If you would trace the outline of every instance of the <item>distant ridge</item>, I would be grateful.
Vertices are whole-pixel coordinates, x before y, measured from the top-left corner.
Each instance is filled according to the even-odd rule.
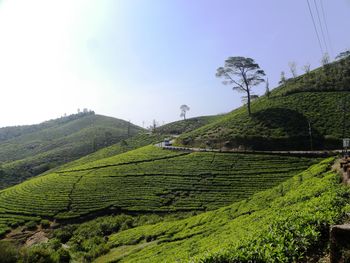
[[[39,174],[57,166],[74,160],[107,146],[114,144],[122,140],[135,135],[144,129],[121,119],[97,115],[93,112],[86,112],[84,113],[75,114],[34,125],[19,126],[0,128],[0,188],[18,183],[28,178]]]

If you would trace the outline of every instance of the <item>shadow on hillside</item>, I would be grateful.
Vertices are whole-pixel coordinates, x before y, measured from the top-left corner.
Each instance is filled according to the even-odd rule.
[[[300,136],[309,136],[309,124],[307,118],[302,114],[296,111],[284,108],[270,108],[253,113],[252,116],[255,120],[261,123],[265,126],[271,129],[282,129],[284,133],[286,133],[289,137]],[[312,132],[314,137],[320,137],[319,133],[311,124]]]
[[[259,122],[270,129],[280,129],[286,136],[285,142],[280,141],[278,144],[282,143],[282,144],[271,148],[281,147],[281,148],[308,149],[308,151],[311,147],[311,143],[309,129],[309,123],[307,118],[302,114],[296,111],[290,109],[282,108],[269,108],[264,110],[259,111],[252,114],[252,118]],[[323,147],[324,138],[318,131],[311,123],[312,140],[313,148],[318,148],[318,149]]]

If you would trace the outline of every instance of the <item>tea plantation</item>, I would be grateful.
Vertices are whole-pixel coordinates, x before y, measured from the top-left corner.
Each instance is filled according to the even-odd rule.
[[[78,218],[87,215],[102,214],[111,212],[140,213],[164,213],[178,211],[203,211],[215,209],[249,197],[255,193],[272,187],[302,171],[317,161],[314,159],[273,155],[262,155],[246,154],[185,152],[164,150],[154,146],[148,146],[111,157],[64,169],[28,180],[18,185],[0,191],[0,233],[3,234],[11,228],[29,221],[38,221],[43,218],[61,220]]]
[[[183,133],[192,131],[197,129],[208,124],[218,120],[225,115],[214,115],[210,116],[205,116],[195,117],[183,120],[172,122],[161,126],[157,128],[156,127],[156,132],[162,134],[167,134],[178,135]]]
[[[219,148],[224,146],[228,148],[244,148],[262,150],[288,150],[297,149],[301,150],[322,149],[339,149],[342,145],[340,139],[350,136],[349,131],[349,112],[343,110],[350,98],[350,57],[343,59],[286,82],[272,91],[269,97],[263,96],[251,103],[252,114],[249,118],[245,105],[213,122],[178,137],[177,144]]]
[[[108,242],[111,251],[106,255],[99,258],[95,262],[260,262],[316,262],[318,255],[327,245],[327,238],[330,224],[339,223],[350,209],[350,189],[339,182],[339,175],[329,170],[334,158],[330,158],[315,165],[303,172],[298,174],[277,186],[265,191],[253,195],[249,198],[217,210],[200,214],[189,218],[172,222],[165,222],[137,227],[111,235]]]

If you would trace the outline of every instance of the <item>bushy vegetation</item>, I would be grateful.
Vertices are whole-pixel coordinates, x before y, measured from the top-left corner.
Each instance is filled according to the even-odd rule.
[[[114,144],[136,134],[143,129],[122,120],[88,113],[84,114],[83,113],[45,122],[37,125],[0,128],[0,189],[23,181],[28,178],[42,173],[57,166],[79,158],[95,151],[101,148]]]
[[[190,214],[182,214],[174,214],[162,216],[154,214],[140,215],[136,216],[124,215],[104,216],[81,224],[69,225],[65,226],[54,231],[53,237],[49,242],[49,248],[53,249],[60,247],[64,244],[69,247],[68,251],[73,259],[79,262],[90,262],[97,257],[107,253],[110,251],[110,246],[107,242],[109,235],[139,226],[153,224],[166,221],[173,221],[177,219],[192,215]]]
[[[216,121],[179,137],[176,143],[184,145],[221,148],[219,147],[264,150],[295,150],[328,149],[341,148],[341,138],[349,136],[348,113],[343,111],[343,104],[350,99],[349,84],[348,80],[350,76],[350,57],[344,59],[289,81],[280,87],[273,90],[269,97],[264,96],[252,102],[252,115],[249,117],[244,106],[228,114]],[[311,139],[310,133],[311,126]]]
[[[174,122],[163,125],[155,129],[156,133],[172,135],[178,135],[183,133],[192,131],[198,128],[213,122],[221,118],[224,115],[214,115],[212,116],[204,116],[191,118]]]
[[[140,148],[148,145],[158,143],[162,141],[165,137],[165,135],[158,134],[154,134],[142,132],[132,137],[124,140],[123,140],[115,144],[101,149],[95,152],[83,157],[79,159],[57,167],[58,168],[51,171],[69,170],[75,166],[86,164],[90,162],[97,161],[105,158],[112,157],[116,155]]]
[[[13,226],[30,221],[40,223],[41,218],[62,219],[78,218],[82,216],[96,213],[145,212],[154,212],[163,213],[173,211],[202,211],[215,209],[248,197],[257,192],[272,187],[296,174],[317,161],[306,158],[271,155],[209,153],[194,153],[164,150],[153,146],[148,146],[133,151],[81,165],[75,166],[69,169],[34,178],[0,192],[0,229],[3,234]]]
[[[100,258],[95,262],[231,262],[309,262],[308,257],[314,257],[318,252],[326,247],[329,226],[342,221],[350,206],[350,193],[349,188],[341,184],[339,175],[329,170],[334,159],[330,158],[314,166],[273,188],[256,194],[249,198],[226,207],[185,219],[171,222],[163,222],[151,225],[141,226],[114,234],[109,237],[109,244],[112,249],[108,254]]]
[[[70,254],[67,250],[57,246],[56,247],[52,244],[55,242],[51,242],[47,244],[42,244],[36,245],[29,247],[22,246],[17,245],[12,242],[8,241],[0,241],[0,262],[3,263],[69,263],[71,258]]]
[[[79,224],[73,224],[65,225],[51,231],[48,242],[35,244],[30,246],[21,246],[18,242],[10,241],[0,241],[0,263],[10,263],[21,262],[26,263],[31,262],[35,263],[40,262],[46,263],[47,262],[57,263],[74,262],[91,262],[96,258],[110,251],[110,245],[107,241],[109,235],[140,226],[153,224],[161,222],[169,222],[185,218],[193,215],[196,213],[173,213],[175,214],[163,215],[152,214],[142,215],[118,215],[104,216]]]
[[[299,77],[289,79],[287,82],[277,89],[275,91],[273,95],[275,96],[282,95],[288,95],[301,92],[318,92],[341,91],[350,91],[350,56],[349,56],[332,63],[327,64],[322,67],[305,74]]]

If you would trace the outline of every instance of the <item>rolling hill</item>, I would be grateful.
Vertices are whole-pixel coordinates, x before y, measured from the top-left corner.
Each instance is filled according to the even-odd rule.
[[[245,200],[233,203],[229,206],[180,220],[140,226],[113,234],[108,239],[110,252],[106,255],[99,258],[94,262],[259,262],[313,262],[320,257],[328,242],[327,238],[330,225],[341,222],[349,208],[349,188],[340,184],[338,175],[330,170],[333,158],[322,161],[278,186],[256,194]]]
[[[338,148],[341,138],[348,135],[346,102],[350,97],[350,58],[348,57],[288,81],[271,92],[269,97],[263,96],[252,103],[252,116],[248,116],[244,106],[225,115],[200,117],[172,123],[159,128],[155,134],[137,133],[142,129],[120,120],[92,114],[75,115],[33,126],[0,128],[0,160],[2,164],[1,175],[3,180],[24,174],[22,179],[41,173],[40,175],[0,191],[0,237],[10,232],[15,236],[31,235],[30,229],[43,234],[45,227],[49,234],[49,243],[28,248],[29,253],[50,257],[52,262],[59,262],[61,257],[73,256],[73,261],[86,262],[155,262],[308,262],[309,257],[318,259],[326,250],[330,225],[343,222],[350,206],[350,189],[341,184],[339,175],[331,169],[335,158],[328,159],[250,152],[199,152],[166,150],[153,145],[168,134],[180,134],[177,144],[205,147],[282,150]],[[0,252],[4,245],[0,241]]]
[[[294,79],[289,79],[282,85],[272,91],[269,97],[263,96],[252,102],[252,114],[249,118],[245,105],[217,120],[180,136],[177,140],[177,144],[205,147],[225,148],[229,149],[236,148],[262,150],[300,150],[341,148],[341,138],[350,136],[349,129],[349,114],[347,102],[350,98],[350,56],[341,60],[317,69]]]
[[[196,117],[169,123],[156,128],[155,132],[162,134],[178,135],[195,130],[203,126],[213,122],[220,119],[223,115],[213,115],[211,116],[204,116]]]
[[[295,175],[317,161],[316,159],[298,157],[271,155],[233,154],[203,152],[185,152],[164,150],[154,146],[147,146],[138,149],[114,156],[58,170],[52,173],[33,178],[15,186],[0,191],[0,229],[2,234],[8,231],[11,227],[30,221],[38,222],[42,219],[70,220],[110,213],[164,213],[182,211],[203,211],[215,209],[249,197],[256,192],[270,188]]]
[[[30,177],[37,175],[62,164],[79,158],[102,148],[113,144],[139,133],[143,129],[139,127],[122,120],[104,116],[96,115],[92,112],[72,115],[49,121],[36,125],[0,128],[0,188],[2,188],[21,182]]]

